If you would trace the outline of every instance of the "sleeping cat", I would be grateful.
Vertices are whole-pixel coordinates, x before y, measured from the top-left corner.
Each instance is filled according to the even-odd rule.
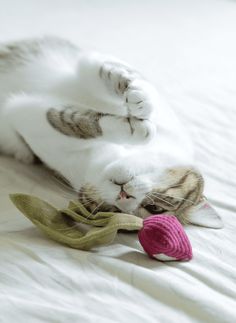
[[[152,213],[161,213],[168,210],[177,215],[181,222],[187,222],[190,211],[202,199],[203,181],[201,174],[194,168],[192,144],[172,110],[162,101],[154,87],[138,72],[126,63],[112,57],[92,52],[82,51],[66,40],[51,37],[3,44],[0,48],[0,151],[25,163],[32,163],[36,155],[46,165],[61,175],[78,193],[78,198],[91,210],[116,210],[144,217]]]

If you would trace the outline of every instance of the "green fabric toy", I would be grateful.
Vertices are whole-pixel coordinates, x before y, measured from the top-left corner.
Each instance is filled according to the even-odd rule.
[[[168,214],[150,216],[144,220],[133,215],[122,213],[104,212],[90,213],[82,204],[77,201],[71,201],[67,208],[59,210],[48,203],[36,197],[24,194],[11,194],[10,199],[21,212],[40,229],[53,240],[77,249],[86,250],[102,245],[111,243],[114,239],[118,230],[138,231],[139,240],[146,252],[152,257],[162,260],[190,260],[192,257],[192,248],[187,236],[182,226],[175,216]]]
[[[142,227],[143,223],[142,219],[132,215],[120,213],[104,212],[99,212],[95,214],[89,213],[79,201],[71,201],[66,209],[58,210],[48,203],[36,197],[23,194],[11,194],[10,198],[17,208],[32,222],[52,239],[76,249],[88,250],[98,246],[111,243],[114,239],[118,230],[122,229],[127,230],[138,230]],[[77,224],[84,224],[93,226],[90,230],[86,231],[84,227],[81,227]]]

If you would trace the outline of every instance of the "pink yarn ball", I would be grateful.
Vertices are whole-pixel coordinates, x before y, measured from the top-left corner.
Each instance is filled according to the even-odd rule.
[[[174,215],[164,214],[162,215],[154,215],[147,218],[143,221],[143,227],[138,234],[139,240],[142,246],[145,251],[150,257],[154,257],[160,260],[188,260],[192,259],[192,248],[189,240],[181,224]]]

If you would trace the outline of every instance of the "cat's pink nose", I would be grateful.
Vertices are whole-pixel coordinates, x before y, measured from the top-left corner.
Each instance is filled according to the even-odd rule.
[[[119,197],[122,199],[127,199],[128,198],[128,194],[124,191],[122,191],[119,193]]]

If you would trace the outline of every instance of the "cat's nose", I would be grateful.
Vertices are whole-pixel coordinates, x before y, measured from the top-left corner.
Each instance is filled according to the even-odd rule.
[[[128,194],[123,190],[119,193],[120,200],[121,199],[125,199],[129,198]]]
[[[132,195],[128,194],[127,192],[122,189],[121,190],[118,196],[118,199],[122,200],[126,200],[132,198],[133,199],[137,199]]]

